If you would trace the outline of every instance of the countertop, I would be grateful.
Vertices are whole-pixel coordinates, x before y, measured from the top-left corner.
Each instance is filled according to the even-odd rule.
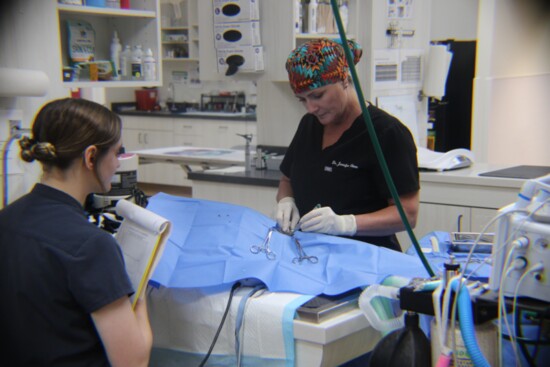
[[[420,177],[421,183],[446,183],[485,186],[506,187],[520,189],[525,179],[479,176],[479,174],[510,167],[503,165],[493,165],[481,163],[476,163],[470,167],[449,171],[438,172],[420,171]],[[189,173],[189,179],[203,181],[273,187],[277,187],[281,176],[281,172],[277,170],[256,170],[253,166],[250,171],[246,172],[242,171],[237,172],[233,170],[226,171],[222,170],[215,170]]]
[[[235,172],[235,170],[227,169],[209,170],[198,172],[188,172],[188,178],[192,180],[205,181],[222,183],[226,183],[270,187],[278,187],[279,181],[282,174],[279,170],[256,170],[253,166],[250,171],[245,172],[242,166],[242,170]]]
[[[155,118],[159,117],[163,118],[167,117],[171,118],[198,119],[223,120],[256,121],[256,113],[248,113],[244,114],[240,113],[212,112],[204,112],[200,111],[194,112],[183,112],[175,113],[167,111],[121,111],[116,113],[122,116],[126,115],[127,116],[153,117]]]
[[[179,111],[139,111],[135,109],[135,103],[113,103],[111,107],[112,111],[122,116],[138,116],[142,117],[165,118],[201,119],[218,120],[256,121],[256,112],[251,112],[242,113],[222,112],[198,111],[183,112]]]

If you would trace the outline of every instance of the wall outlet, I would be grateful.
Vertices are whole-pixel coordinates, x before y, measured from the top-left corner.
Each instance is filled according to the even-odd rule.
[[[21,120],[9,120],[9,127],[10,137],[16,135],[20,135],[22,127],[21,126]]]

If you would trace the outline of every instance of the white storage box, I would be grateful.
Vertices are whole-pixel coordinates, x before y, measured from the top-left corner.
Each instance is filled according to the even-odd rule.
[[[239,22],[253,20],[259,20],[259,0],[213,0],[214,23]]]
[[[267,170],[279,170],[280,164],[282,163],[284,156],[285,155],[278,155],[274,156],[268,156],[266,159],[266,166]]]
[[[259,21],[252,21],[248,22],[214,24],[215,49],[230,48],[237,48],[245,46],[255,46],[261,44],[260,31],[260,26]]]
[[[241,56],[243,59],[243,63],[238,67],[238,72],[255,72],[264,70],[263,47],[261,46],[246,46],[239,48],[217,49],[217,63],[218,73],[224,73],[228,70],[228,65],[227,61],[229,57]]]

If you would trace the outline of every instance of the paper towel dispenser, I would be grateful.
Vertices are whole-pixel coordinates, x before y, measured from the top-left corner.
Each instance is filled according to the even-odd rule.
[[[40,96],[44,96],[48,90],[50,82],[49,77],[43,71],[0,67],[0,97]]]

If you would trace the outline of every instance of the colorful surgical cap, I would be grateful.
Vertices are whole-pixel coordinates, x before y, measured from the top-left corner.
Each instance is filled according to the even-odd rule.
[[[339,40],[333,40],[322,38],[307,42],[298,47],[291,52],[286,62],[286,69],[288,73],[290,85],[296,95],[311,90],[327,85],[346,80],[349,74],[349,69],[345,54],[344,49]],[[354,41],[348,40],[348,44],[354,58],[354,63],[357,64],[362,54],[362,48]]]

